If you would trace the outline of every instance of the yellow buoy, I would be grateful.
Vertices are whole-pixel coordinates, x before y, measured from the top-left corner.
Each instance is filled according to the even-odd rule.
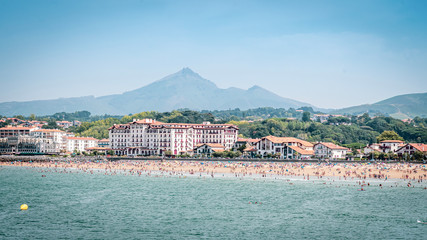
[[[26,204],[22,204],[20,208],[22,210],[27,210],[28,209],[28,205]]]

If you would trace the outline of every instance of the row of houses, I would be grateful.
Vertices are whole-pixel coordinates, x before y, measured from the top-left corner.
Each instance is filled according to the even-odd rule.
[[[258,139],[251,139],[239,138],[234,145],[234,149],[240,149],[245,157],[272,157],[282,159],[288,159],[299,160],[315,158],[320,159],[343,159],[347,158],[349,153],[352,153],[353,157],[370,157],[373,152],[379,153],[391,153],[395,154],[399,157],[408,156],[412,156],[415,152],[419,152],[423,154],[427,154],[427,144],[417,143],[410,143],[404,144],[404,141],[392,140],[384,140],[379,143],[368,146],[361,150],[358,150],[356,155],[354,155],[349,148],[343,147],[330,142],[323,142],[311,143],[297,138],[289,137],[282,137],[269,136]],[[219,145],[215,144],[204,144],[194,149],[194,154],[209,156],[216,152],[224,151],[225,149]]]
[[[107,139],[100,140],[89,137],[76,137],[71,133],[56,129],[41,129],[37,127],[8,126],[6,127],[0,128],[0,154],[19,154],[23,153],[30,154],[56,154],[68,152],[70,153],[77,152],[82,152],[89,151],[93,148],[100,147],[100,145],[106,149],[109,147],[109,140]]]
[[[408,155],[412,155],[416,152],[420,152],[426,155],[427,151],[427,144],[419,143],[406,143],[405,145],[404,141],[398,140],[384,140],[379,143],[375,143],[365,147],[362,151],[367,155],[371,155],[377,153],[379,154],[384,153],[390,153],[395,154],[401,157],[401,156]]]
[[[213,153],[239,149],[247,157],[273,157],[281,159],[293,159],[297,160],[314,158],[327,159],[345,159],[350,149],[328,142],[311,143],[300,138],[268,136],[258,139],[250,139],[238,138],[238,127],[230,124],[213,124],[206,122],[199,124],[175,123],[164,123],[151,119],[135,120],[126,124],[117,124],[109,128],[109,139],[100,140],[88,137],[76,137],[71,133],[56,129],[42,129],[36,124],[32,126],[17,125],[0,128],[0,154],[32,153],[53,154],[64,153],[100,151],[106,152],[111,150],[114,154],[136,156],[163,155],[183,155],[181,154],[211,156]],[[396,140],[386,140],[376,144],[372,144],[359,151],[359,156],[363,155],[368,156],[374,153],[392,153],[402,156],[406,154],[411,155],[417,152],[427,153],[427,144],[411,143],[406,144],[402,141]]]
[[[142,156],[157,155],[184,155],[182,154],[211,156],[216,152],[221,152],[229,150],[241,150],[246,157],[273,157],[281,159],[309,159],[314,157],[321,159],[345,159],[351,150],[345,147],[340,146],[330,142],[321,142],[313,143],[300,139],[292,137],[284,137],[268,136],[258,139],[248,139],[238,138],[238,127],[230,124],[212,124],[208,122],[200,124],[174,123],[164,123],[151,119],[135,120],[126,124],[117,124],[109,128],[109,138],[111,149],[118,155]],[[390,152],[404,152],[413,153],[414,149],[419,149],[424,148],[419,144],[415,144],[404,146],[402,141],[386,140],[377,145],[371,145],[370,147],[377,148],[385,153]],[[362,156],[363,152],[369,155],[369,149],[368,148],[358,152],[357,156]]]
[[[36,127],[41,128],[45,125],[49,125],[47,121],[32,120],[24,120],[17,118],[2,118],[1,120],[0,118],[0,123],[3,122],[8,122],[11,126],[30,127]],[[73,121],[56,121],[56,124],[60,127],[64,129],[68,129],[69,127],[76,126],[80,126],[82,122],[75,120]]]
[[[318,143],[314,144],[297,138],[268,136],[260,139],[238,139],[238,127],[230,124],[213,124],[206,122],[199,124],[175,123],[164,123],[151,119],[135,120],[126,124],[117,124],[109,128],[109,138],[112,150],[118,155],[142,156],[157,155],[201,155],[210,156],[214,153],[230,150],[236,150],[245,145],[244,154],[251,157],[258,156],[266,157],[273,156],[283,159],[308,159],[315,155],[324,158],[344,158],[349,149],[330,143]]]
[[[311,143],[307,141],[292,137],[285,137],[267,136],[260,139],[239,139],[236,143],[236,147],[247,146],[243,150],[244,155],[250,157],[264,157],[273,156],[280,159],[292,159],[296,160],[309,159],[315,156],[315,157],[325,159],[340,159],[345,158],[350,149],[328,142]]]

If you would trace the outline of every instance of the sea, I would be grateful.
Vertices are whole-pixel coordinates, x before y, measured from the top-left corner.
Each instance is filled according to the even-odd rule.
[[[0,170],[0,239],[427,239],[427,233],[427,202],[426,183],[418,183],[408,187],[405,180],[369,180],[370,184],[361,191],[361,186],[354,180],[284,178],[238,177],[218,174],[213,177],[206,175],[183,175],[153,174],[132,175],[123,171],[113,175],[102,171],[86,172],[78,170],[55,171],[39,168],[2,166]],[[21,204],[28,204],[28,210],[20,211]]]

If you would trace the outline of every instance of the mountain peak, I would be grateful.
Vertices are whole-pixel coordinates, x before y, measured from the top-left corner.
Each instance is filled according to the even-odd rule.
[[[261,87],[257,85],[255,85],[253,86],[252,87],[248,89],[248,91],[261,90],[266,90]]]
[[[146,91],[146,87],[152,87],[157,88],[157,86],[161,85],[160,89],[161,88],[165,88],[166,86],[176,88],[174,89],[181,88],[185,88],[187,89],[195,87],[202,88],[211,89],[215,89],[218,87],[214,83],[202,77],[197,73],[187,67],[185,67],[179,71],[163,78],[152,83],[144,87],[134,90],[135,91]]]
[[[184,67],[183,69],[178,72],[177,73],[177,74],[186,75],[194,75],[199,76],[199,74],[198,74],[188,67]]]

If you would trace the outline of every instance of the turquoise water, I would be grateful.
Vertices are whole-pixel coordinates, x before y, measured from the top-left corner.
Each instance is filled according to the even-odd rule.
[[[204,239],[208,238],[225,239],[426,239],[427,225],[418,223],[417,220],[427,221],[427,192],[420,183],[414,188],[407,188],[402,180],[397,188],[388,186],[395,184],[390,182],[383,188],[376,186],[368,187],[366,191],[358,191],[359,187],[350,181],[346,182],[303,181],[293,180],[289,182],[283,179],[245,179],[221,177],[210,178],[186,177],[163,177],[128,175],[120,174],[111,176],[100,173],[88,174],[75,170],[71,173],[41,173],[39,169],[12,167],[0,167],[0,239],[193,239]],[[23,202],[29,205],[28,211],[19,211],[20,206]],[[248,204],[251,202],[262,202],[262,204]]]

